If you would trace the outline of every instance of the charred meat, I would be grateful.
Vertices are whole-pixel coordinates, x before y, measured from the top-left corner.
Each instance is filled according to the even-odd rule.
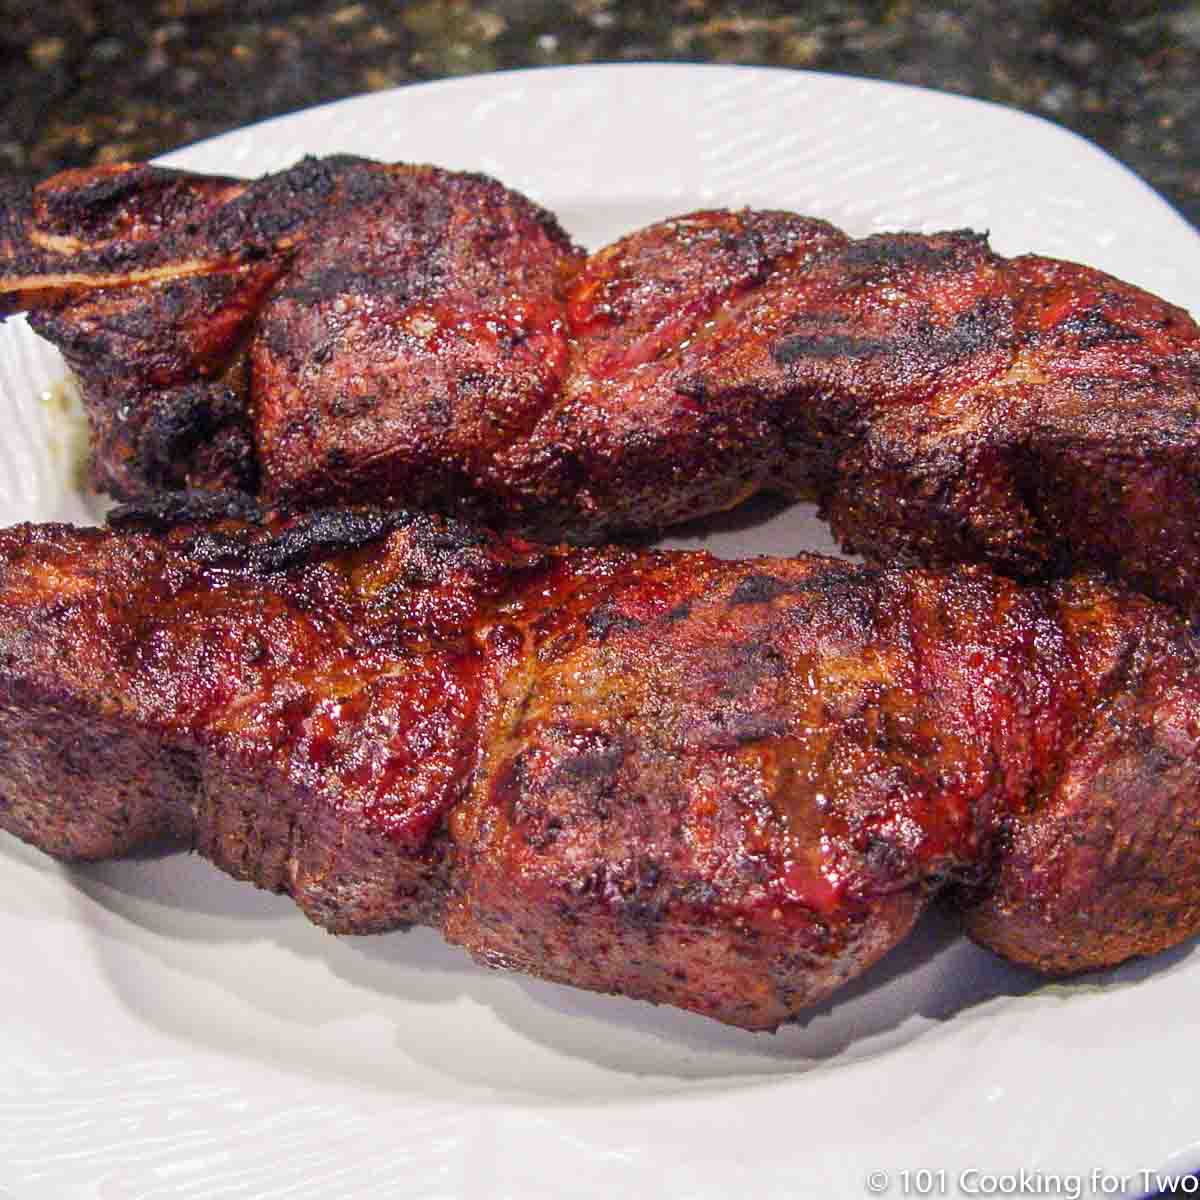
[[[199,505],[169,502],[119,515],[117,531],[27,525],[0,532],[0,826],[65,861],[107,858],[159,840],[189,844],[231,875],[292,896],[311,920],[338,933],[370,933],[417,921],[435,926],[481,961],[569,984],[668,1003],[751,1029],[772,1028],[858,974],[904,936],[933,895],[951,885],[968,898],[969,931],[1010,958],[1056,972],[1101,966],[1176,943],[1199,927],[1200,639],[1174,610],[1087,577],[1029,589],[981,568],[885,570],[814,557],[731,562],[696,553],[540,546],[433,517],[364,509],[262,514],[244,500],[215,496]]]
[[[96,483],[125,499],[165,487],[248,487],[293,506],[359,502],[425,506],[533,534],[582,540],[657,528],[727,508],[762,490],[819,500],[845,546],[878,561],[981,561],[1024,579],[1096,567],[1148,592],[1194,609],[1200,578],[1200,336],[1186,312],[1093,269],[1035,256],[1001,259],[973,232],[851,238],[826,223],[778,211],[707,211],[659,223],[585,258],[545,211],[482,176],[332,157],[249,183],[130,165],[66,172],[28,190],[10,184],[0,206],[0,312],[29,308],[35,328],[60,346],[81,380],[92,424]]]

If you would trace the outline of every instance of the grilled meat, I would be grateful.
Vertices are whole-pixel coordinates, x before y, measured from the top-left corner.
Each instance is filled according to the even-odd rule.
[[[1094,567],[1189,608],[1200,593],[1200,333],[1186,312],[1092,269],[1034,256],[1003,260],[972,232],[849,238],[825,223],[775,211],[703,212],[654,225],[585,259],[545,212],[485,177],[332,157],[248,183],[132,165],[66,172],[29,191],[10,184],[0,206],[0,313],[29,307],[35,328],[58,344],[81,379],[93,429],[95,482],[120,498],[168,487],[259,487],[267,498],[308,506],[344,501],[419,504],[527,532],[580,539],[668,525],[729,507],[761,489],[819,500],[846,547],[879,561],[982,561],[1023,578]]]
[[[27,194],[13,186],[0,199],[0,313],[30,306],[34,327],[58,345],[80,380],[92,428],[94,483],[119,498],[182,486],[253,488],[261,462],[268,490],[297,491],[314,457],[324,470],[351,474],[360,494],[417,501],[469,491],[471,473],[507,433],[527,427],[559,385],[563,356],[562,285],[583,258],[546,213],[485,177],[335,157],[313,160],[251,184],[140,166],[65,172]],[[411,352],[417,329],[442,328],[438,346]],[[514,332],[495,326],[504,311]]]
[[[218,497],[124,513],[119,531],[28,525],[0,532],[0,826],[64,860],[99,859],[169,838],[189,843],[231,875],[292,895],[309,918],[335,932],[372,932],[415,921],[436,926],[481,961],[588,988],[674,1004],[750,1029],[771,1028],[857,974],[903,937],[932,896],[948,884],[971,889],[971,930],[1009,956],[1057,971],[1107,964],[1179,941],[1200,926],[1196,841],[1200,641],[1174,611],[1087,578],[1029,589],[973,566],[950,572],[870,568],[816,557],[731,562],[696,553],[540,546],[427,516],[361,509],[259,514],[243,500]]]

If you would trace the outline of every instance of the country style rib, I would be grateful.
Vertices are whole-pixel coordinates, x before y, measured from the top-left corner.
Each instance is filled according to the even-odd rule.
[[[1005,955],[1053,972],[1105,965],[1175,944],[1200,927],[1200,725],[1200,638],[1174,610],[1087,578],[1029,589],[975,566],[948,572],[870,568],[818,557],[724,561],[702,554],[540,546],[429,516],[357,509],[262,515],[233,497],[124,513],[119,531],[26,525],[0,532],[0,826],[63,860],[99,859],[177,838],[235,876],[292,896],[310,919],[338,933],[369,933],[416,921],[436,926],[480,961],[583,987],[669,1003],[751,1029],[773,1028],[859,973],[903,937],[934,894],[951,885],[967,896],[968,929]]]
[[[35,328],[59,345],[81,380],[92,425],[96,483],[125,499],[165,486],[258,488],[268,499],[309,506],[349,501],[430,507],[529,533],[582,540],[668,525],[731,507],[759,490],[818,500],[844,545],[877,561],[982,561],[1026,579],[1098,567],[1140,589],[1195,609],[1200,580],[1200,331],[1185,311],[1090,268],[1035,256],[1001,259],[976,233],[890,234],[852,240],[826,223],[778,211],[709,211],[664,221],[585,258],[545,211],[482,176],[345,158],[311,160],[251,184],[132,165],[66,172],[31,190],[9,185],[0,214],[0,312],[29,308]]]

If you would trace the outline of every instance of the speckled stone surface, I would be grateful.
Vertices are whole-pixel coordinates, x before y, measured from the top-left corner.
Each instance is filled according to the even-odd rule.
[[[1197,225],[1200,217],[1200,0],[1166,4],[1134,0],[967,0],[951,4],[891,0],[855,5],[836,0],[808,4],[601,0],[386,3],[380,0],[98,0],[0,0],[0,65],[6,94],[0,114],[0,170],[38,176],[72,165],[148,157],[255,120],[357,93],[447,76],[531,65],[652,60],[736,62],[841,72],[918,84],[994,100],[1051,118],[1094,140],[1143,176]]]

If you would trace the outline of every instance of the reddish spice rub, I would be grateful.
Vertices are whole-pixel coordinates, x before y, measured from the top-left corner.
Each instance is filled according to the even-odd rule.
[[[681,1006],[747,1028],[773,1028],[863,970],[905,935],[930,898],[950,885],[969,895],[968,928],[1012,958],[1054,971],[1104,965],[1176,943],[1200,926],[1197,827],[1199,665],[1196,634],[1171,610],[1088,579],[1027,589],[972,566],[946,572],[866,568],[814,557],[727,562],[699,553],[549,548],[425,516],[345,510],[261,517],[241,500],[126,513],[117,532],[25,525],[0,533],[0,826],[65,860],[104,858],[162,838],[183,839],[233,875],[291,895],[310,918],[335,932],[372,932],[416,921],[436,926],[479,959],[562,982]]]
[[[240,487],[295,506],[348,502],[418,504],[531,534],[580,540],[661,527],[726,509],[761,490],[818,501],[845,546],[877,561],[980,562],[1028,579],[1094,568],[1192,610],[1200,586],[1200,331],[1185,311],[1094,269],[1030,255],[1004,260],[971,231],[850,238],[825,222],[778,211],[703,211],[654,224],[586,257],[543,209],[485,177],[342,157],[306,161],[251,183],[133,165],[67,172],[32,188],[0,184],[0,314],[26,307],[37,330],[57,343],[80,378],[92,425],[94,480],[120,498],[168,487]]]

